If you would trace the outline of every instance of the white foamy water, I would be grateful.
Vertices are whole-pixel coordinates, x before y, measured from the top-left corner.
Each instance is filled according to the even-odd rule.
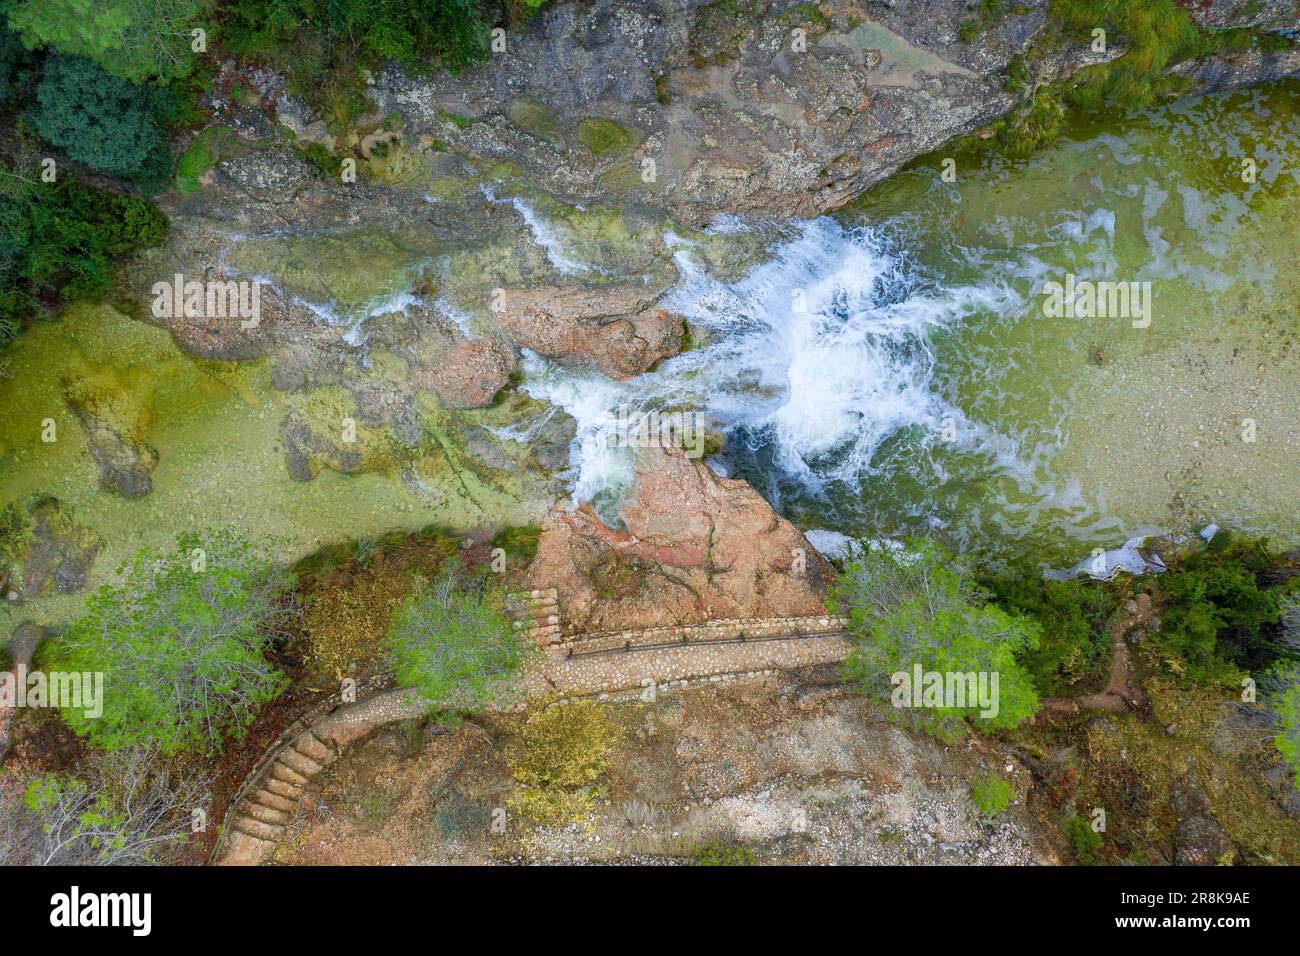
[[[534,242],[543,249],[552,265],[562,274],[592,271],[592,266],[577,260],[567,254],[562,237],[554,225],[545,219],[522,198],[516,197],[500,198],[492,188],[485,184],[479,187],[486,199],[495,204],[510,204],[520,216],[529,230]]]
[[[950,440],[956,448],[981,448],[1013,468],[1018,463],[1014,444],[968,418],[933,388],[934,356],[927,338],[933,329],[958,322],[980,310],[1001,310],[1018,301],[1009,289],[993,285],[942,288],[925,282],[879,230],[845,227],[828,218],[797,224],[770,257],[735,283],[711,279],[683,245],[675,255],[683,279],[662,303],[705,334],[709,344],[676,357],[627,383],[563,370],[535,356],[526,357],[526,392],[564,408],[579,424],[572,455],[574,500],[593,500],[621,492],[631,483],[631,455],[606,440],[619,406],[702,412],[755,453],[766,452],[782,474],[816,494],[833,482],[854,482],[871,471],[881,443],[901,428],[918,427],[923,443]]]

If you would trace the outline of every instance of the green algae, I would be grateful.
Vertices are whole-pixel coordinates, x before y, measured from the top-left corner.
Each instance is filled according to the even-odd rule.
[[[179,532],[207,527],[230,527],[251,538],[270,539],[277,553],[290,560],[338,540],[439,523],[453,528],[526,522],[530,516],[523,501],[467,470],[457,458],[463,477],[453,482],[449,468],[435,460],[446,453],[430,445],[431,464],[423,473],[424,488],[390,473],[369,472],[347,475],[326,467],[311,481],[294,480],[287,471],[280,424],[291,407],[304,407],[319,423],[351,406],[335,391],[314,399],[280,393],[269,386],[270,360],[242,363],[196,361],[177,350],[167,332],[128,318],[108,307],[79,305],[67,309],[59,321],[34,326],[9,348],[11,376],[0,380],[0,502],[53,495],[105,543],[91,573],[92,588],[141,547],[165,548]],[[122,386],[151,409],[146,434],[159,455],[151,493],[131,500],[103,491],[84,433],[65,397],[67,388],[114,396]],[[66,622],[83,604],[85,591],[26,603],[13,613],[43,623]],[[361,423],[358,430],[391,465],[410,452],[393,439]],[[118,406],[115,398],[106,405],[109,413],[135,419],[134,405]],[[56,441],[42,442],[46,419],[54,421]],[[458,456],[464,453],[445,435],[442,443]]]

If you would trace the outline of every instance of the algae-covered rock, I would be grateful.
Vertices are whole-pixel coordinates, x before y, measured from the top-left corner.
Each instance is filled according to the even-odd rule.
[[[92,565],[101,547],[100,537],[91,529],[76,522],[64,506],[52,496],[36,499],[28,512],[28,526],[21,545],[12,561],[13,574],[6,587],[6,597],[12,600],[25,600],[75,592],[85,588]]]
[[[64,381],[65,397],[85,430],[91,453],[100,472],[102,486],[130,498],[147,494],[152,488],[150,475],[158,460],[157,454],[146,441],[152,418],[150,405],[153,385],[151,377],[143,371],[112,364],[105,364]]]
[[[337,386],[312,390],[289,408],[282,421],[281,430],[289,473],[297,480],[312,480],[324,466],[346,474],[366,472],[392,473],[415,456],[417,449],[401,441],[386,427],[374,424],[373,417],[366,420],[355,396]]]

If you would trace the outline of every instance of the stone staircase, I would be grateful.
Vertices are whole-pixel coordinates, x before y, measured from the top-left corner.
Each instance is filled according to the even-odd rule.
[[[558,601],[558,590],[553,587],[511,594],[513,625],[517,630],[527,629],[528,633],[538,644],[545,645],[553,643],[561,639],[560,611]]]
[[[280,748],[274,759],[265,766],[260,776],[232,809],[224,856],[219,862],[225,865],[243,865],[259,863],[268,858],[284,834],[286,827],[295,815],[304,786],[338,757],[338,751],[309,728]]]

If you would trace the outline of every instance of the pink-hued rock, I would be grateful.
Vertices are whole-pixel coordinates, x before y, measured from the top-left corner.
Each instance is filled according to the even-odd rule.
[[[546,285],[497,291],[490,304],[507,334],[519,347],[528,348],[566,367],[595,370],[613,378],[625,379],[645,371],[659,361],[680,351],[684,334],[683,318],[657,306],[655,294],[632,285],[595,288]]]
[[[717,476],[704,462],[687,458],[679,449],[643,450],[634,494],[621,510],[626,532],[608,527],[588,504],[574,511],[558,508],[546,517],[536,557],[529,570],[529,587],[557,587],[564,624],[581,633],[698,623],[711,619],[809,616],[823,613],[829,567],[801,533],[778,514],[745,482]]]
[[[432,390],[445,408],[464,409],[483,407],[491,404],[498,391],[506,385],[515,363],[514,356],[495,341],[488,339],[470,341],[462,339],[426,367],[416,367],[411,374],[412,381],[417,387]]]

